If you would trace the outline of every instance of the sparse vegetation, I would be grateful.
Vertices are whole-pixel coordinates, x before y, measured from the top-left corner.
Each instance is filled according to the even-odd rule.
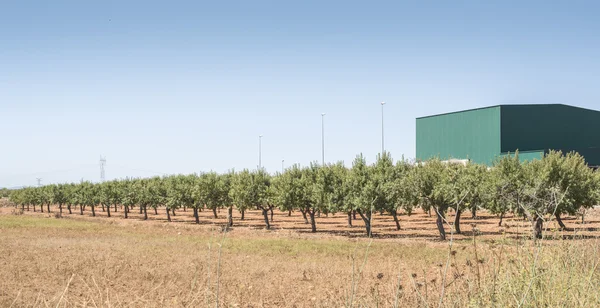
[[[243,221],[245,210],[252,208],[261,209],[266,229],[270,228],[275,207],[285,211],[300,211],[313,232],[317,231],[317,221],[321,214],[348,213],[348,224],[353,225],[350,215],[358,213],[364,223],[367,235],[371,237],[373,214],[388,212],[393,218],[399,231],[398,208],[410,214],[419,205],[425,212],[435,212],[435,222],[442,240],[447,239],[446,216],[450,208],[456,213],[452,226],[455,233],[461,233],[460,224],[461,213],[470,209],[473,218],[478,208],[487,209],[503,218],[508,212],[531,221],[533,238],[542,238],[544,221],[555,219],[565,229],[560,215],[574,215],[596,204],[599,197],[600,177],[587,167],[583,158],[575,153],[551,152],[542,159],[523,163],[519,161],[518,154],[504,156],[489,170],[480,165],[447,163],[435,159],[420,164],[410,164],[403,160],[395,164],[388,153],[381,154],[373,165],[368,165],[362,155],[356,158],[351,169],[347,170],[341,163],[322,166],[314,162],[304,169],[294,165],[282,174],[271,175],[262,170],[222,174],[212,173],[136,179],[117,180],[98,184],[89,183],[50,185],[38,188],[25,188],[12,193],[11,200],[24,210],[50,210],[50,205],[57,204],[61,215],[66,204],[70,215],[72,206],[79,206],[81,215],[86,208],[91,209],[92,216],[96,216],[96,208],[100,207],[110,218],[112,206],[115,215],[119,207],[124,207],[123,215],[127,219],[129,211],[137,207],[147,220],[149,207],[156,215],[163,206],[169,221],[179,208],[192,208],[196,223],[200,223],[198,211],[211,210],[215,219],[222,208],[228,211],[228,226],[233,226],[233,207],[237,207]]]
[[[500,158],[492,168],[471,164],[450,164],[436,159],[423,163],[394,162],[386,152],[371,165],[360,155],[349,169],[340,164],[322,166],[314,163],[304,169],[294,165],[282,174],[270,175],[263,170],[119,180],[96,184],[87,182],[20,189],[10,194],[12,215],[0,215],[0,252],[10,270],[0,273],[0,306],[197,306],[201,305],[244,306],[324,306],[509,307],[600,306],[599,244],[596,232],[598,215],[592,208],[599,198],[600,176],[587,167],[581,155],[551,152],[541,160],[521,163],[517,154]],[[585,211],[588,224],[574,220]],[[233,208],[240,212],[240,220],[234,224]],[[420,237],[434,239],[436,233],[444,241],[423,241]],[[219,212],[226,209],[226,217]]]
[[[247,306],[312,307],[392,307],[396,306],[425,307],[591,307],[600,305],[598,294],[600,281],[599,262],[600,244],[597,239],[564,240],[559,236],[537,242],[504,236],[490,238],[468,237],[454,242],[451,247],[445,242],[423,242],[419,240],[373,241],[366,239],[350,240],[338,237],[308,238],[250,229],[240,229],[223,235],[220,228],[119,219],[100,220],[96,218],[58,219],[38,215],[0,215],[0,253],[3,257],[4,270],[0,272],[0,306],[30,306],[34,307],[59,306],[161,306],[166,307],[219,305],[223,307]],[[252,218],[258,220],[263,213],[255,212]]]

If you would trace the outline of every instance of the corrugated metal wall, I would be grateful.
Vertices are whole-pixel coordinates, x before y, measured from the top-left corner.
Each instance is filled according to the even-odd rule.
[[[561,150],[565,152],[576,151],[585,157],[589,165],[600,165],[600,112],[559,104],[551,105],[501,105],[501,152],[507,152],[540,150]]]
[[[447,159],[451,158],[464,159],[468,158],[477,163],[491,164],[500,153],[500,129],[501,125],[500,114],[500,106],[492,107],[453,113],[421,118],[416,119],[416,153],[417,159],[425,160],[435,157],[442,159]]]
[[[542,159],[545,155],[545,151],[541,150],[543,151],[522,151],[524,152],[519,151],[519,160],[522,162],[529,161],[538,160]],[[503,156],[509,155],[513,156],[515,152],[512,152],[508,153],[503,153],[499,156],[501,157],[505,157]]]

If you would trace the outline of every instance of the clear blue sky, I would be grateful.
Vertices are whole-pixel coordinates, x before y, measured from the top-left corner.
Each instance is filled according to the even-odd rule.
[[[380,101],[386,101],[386,147],[395,158],[415,156],[415,117],[469,108],[506,103],[564,103],[600,110],[600,6],[591,1],[360,1],[60,1],[2,1],[0,5],[0,188],[35,184],[38,176],[46,183],[86,180],[99,181],[99,155],[107,156],[106,178],[203,171],[254,168],[258,165],[258,134],[263,134],[263,164],[271,173],[280,169],[283,158],[286,165],[321,160],[321,113],[325,112],[326,160],[350,162],[361,151],[371,162],[380,150]]]

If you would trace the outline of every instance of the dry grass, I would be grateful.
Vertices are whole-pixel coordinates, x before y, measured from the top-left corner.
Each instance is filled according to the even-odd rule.
[[[352,228],[347,227],[347,218],[346,213],[317,217],[317,234],[311,234],[310,224],[305,224],[300,212],[293,212],[289,218],[288,213],[275,210],[274,219],[271,223],[272,229],[278,232],[309,238],[364,238],[366,234],[363,221],[358,214]],[[428,240],[437,240],[439,235],[435,222],[435,218],[419,210],[409,216],[403,213],[398,214],[402,230],[396,230],[395,223],[390,215],[373,214],[373,236],[377,239],[395,240],[406,239],[415,241]],[[502,228],[497,225],[499,221],[497,217],[485,211],[479,211],[477,219],[471,219],[470,213],[463,213],[461,220],[463,234],[453,236],[457,240],[470,240],[473,234],[470,224],[477,224],[477,234],[486,238],[498,238],[507,237],[515,239],[530,236],[531,224],[523,219],[517,219],[510,214],[505,217]],[[563,217],[564,222],[571,232],[565,233],[570,236],[583,236],[597,238],[600,234],[600,209],[587,210],[584,225],[577,217]],[[72,208],[73,214],[69,214],[65,205],[62,216],[92,221],[105,220],[113,220],[117,223],[122,224],[143,220],[143,214],[139,214],[137,208],[129,212],[129,219],[125,220],[123,209],[119,208],[117,212],[111,209],[112,218],[107,218],[107,212],[102,212],[100,207],[96,207],[96,217],[91,217],[91,211],[89,207],[85,210],[83,215],[79,215],[79,207]],[[235,233],[244,232],[248,230],[261,230],[265,228],[264,219],[260,210],[248,210],[245,220],[240,220],[240,214],[234,211],[234,227]],[[223,227],[226,223],[226,210],[221,211],[215,220],[212,211],[205,211],[199,213],[200,225],[211,227]],[[171,216],[173,224],[195,225],[192,212],[189,208],[186,213],[182,210],[176,211],[176,216]],[[158,223],[162,225],[167,222],[167,217],[163,208],[158,210],[157,216],[153,209],[148,209],[148,223]],[[550,231],[559,227],[553,220],[543,226]],[[25,210],[24,215],[40,215],[39,206],[36,212]],[[451,210],[448,216],[448,221],[454,221],[454,214]],[[0,214],[8,212],[10,208],[0,208]],[[54,215],[59,211],[55,205],[50,214]],[[49,215],[44,206],[44,215]],[[450,233],[450,226],[445,229]]]
[[[232,232],[222,233],[219,224],[196,225],[185,223],[94,218],[66,214],[64,219],[56,219],[53,215],[27,212],[23,215],[11,215],[5,208],[0,219],[0,306],[5,307],[186,307],[215,306],[218,300],[220,307],[407,307],[480,307],[568,307],[591,307],[600,305],[600,274],[598,270],[600,243],[594,239],[562,240],[562,233],[555,233],[557,239],[549,239],[537,244],[510,234],[476,237],[472,231],[449,245],[435,240],[392,238],[373,240],[340,236],[332,232],[322,232],[315,235],[281,228],[271,231],[254,228],[234,228]],[[472,229],[464,223],[463,230]]]

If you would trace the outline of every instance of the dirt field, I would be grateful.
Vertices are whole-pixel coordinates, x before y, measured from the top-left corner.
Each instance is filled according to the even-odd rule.
[[[317,237],[337,236],[355,238],[362,238],[366,236],[366,231],[362,220],[358,214],[351,229],[347,225],[347,216],[343,213],[327,216],[323,215],[317,218],[317,234],[311,234],[310,225],[305,223],[300,212],[294,212],[289,217],[287,212],[275,210],[271,227],[274,232],[292,232],[312,238]],[[378,239],[417,239],[437,240],[439,236],[435,223],[435,217],[431,217],[420,209],[409,216],[400,212],[399,217],[401,230],[396,230],[395,223],[390,215],[373,214],[373,236]],[[453,239],[460,240],[472,237],[474,225],[478,234],[490,238],[507,236],[514,238],[522,236],[530,236],[531,224],[521,219],[516,219],[509,214],[504,218],[502,227],[498,226],[499,218],[484,211],[479,211],[477,219],[471,219],[471,213],[463,213],[461,220],[462,234],[455,234]],[[570,232],[565,234],[574,234],[591,237],[600,236],[600,209],[591,209],[586,211],[585,224],[581,223],[581,217],[564,217],[563,220]],[[260,211],[250,210],[246,212],[244,220],[240,220],[240,213],[234,211],[234,225],[233,232],[239,232],[239,229],[265,229],[264,219]],[[118,220],[124,220],[123,210],[119,208],[117,212],[111,211],[111,219],[99,206],[96,210],[96,217],[92,217],[91,211],[88,206],[83,215],[79,215],[79,208],[72,208],[73,214],[68,214],[67,209],[63,209],[63,217],[91,220],[103,219]],[[211,211],[205,210],[199,213],[201,226],[221,227],[226,224],[226,210],[220,210],[216,220]],[[192,209],[186,211],[178,210],[171,223],[197,226],[194,220]],[[148,209],[148,222],[155,222],[168,223],[164,209],[159,209],[157,216],[153,209]],[[128,220],[143,220],[143,214],[139,214],[138,209],[130,211]],[[543,227],[548,231],[555,231],[558,226],[553,220]],[[454,212],[450,211],[447,218],[450,222],[454,222]],[[32,214],[41,215],[38,207],[36,213],[24,211],[24,214]],[[52,214],[59,211],[57,207],[51,207]],[[446,224],[446,231],[450,233],[451,227]]]
[[[572,218],[565,221],[573,231],[561,232],[548,230],[548,234],[563,238],[572,235],[586,235],[589,239],[568,240],[548,239],[548,244],[537,248],[527,238],[530,229],[527,223],[509,217],[504,228],[497,227],[498,220],[482,213],[477,220],[463,219],[463,235],[455,235],[453,244],[438,241],[433,217],[421,213],[400,216],[402,231],[396,231],[391,217],[374,215],[374,240],[367,239],[361,220],[355,220],[353,228],[347,228],[345,214],[318,218],[318,233],[312,234],[299,213],[288,214],[275,211],[273,230],[264,230],[262,218],[257,211],[247,212],[245,222],[236,215],[233,230],[221,233],[226,214],[223,210],[218,219],[211,218],[212,212],[201,212],[201,225],[194,224],[191,212],[178,211],[172,223],[166,222],[166,215],[149,213],[150,221],[142,221],[140,215],[134,213],[125,221],[120,210],[110,219],[98,209],[98,217],[90,217],[91,213],[66,215],[61,220],[52,214],[27,212],[17,216],[11,208],[1,208],[0,216],[0,307],[53,307],[74,306],[97,307],[195,307],[219,304],[223,307],[375,307],[436,306],[442,293],[444,306],[453,307],[478,303],[485,306],[517,306],[524,289],[530,288],[523,300],[526,306],[595,306],[599,303],[597,281],[598,240],[594,239],[600,224],[598,212],[589,213],[583,226]],[[526,278],[539,279],[540,275],[529,268],[535,252],[539,254],[533,268],[541,265],[558,280],[531,284]],[[564,293],[548,292],[543,286],[560,287],[565,280]],[[555,272],[551,266],[564,259],[565,269]],[[478,231],[474,240],[472,222]],[[570,294],[578,289],[584,295]]]

